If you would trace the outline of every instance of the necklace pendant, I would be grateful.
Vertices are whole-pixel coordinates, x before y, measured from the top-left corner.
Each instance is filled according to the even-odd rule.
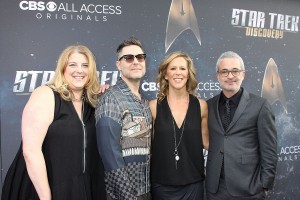
[[[175,157],[176,162],[177,161],[181,158],[177,155]]]

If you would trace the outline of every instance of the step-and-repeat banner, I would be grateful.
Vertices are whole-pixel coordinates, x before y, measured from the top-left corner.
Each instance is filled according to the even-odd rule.
[[[66,46],[77,43],[86,45],[93,51],[96,57],[101,84],[114,84],[120,75],[115,65],[115,49],[122,40],[130,36],[134,36],[140,39],[144,45],[147,55],[147,73],[141,84],[142,89],[149,99],[155,98],[157,92],[156,79],[158,65],[167,53],[177,50],[181,50],[186,52],[192,57],[197,69],[198,84],[197,91],[199,97],[208,99],[219,93],[221,89],[215,75],[215,64],[219,55],[225,51],[231,50],[240,54],[244,59],[246,67],[246,76],[243,86],[253,93],[267,98],[273,106],[276,116],[276,124],[278,131],[278,167],[275,185],[270,198],[271,200],[296,199],[300,196],[300,119],[300,52],[299,17],[300,1],[296,0],[156,0],[87,0],[39,1],[5,0],[1,2],[0,15],[0,77],[1,86],[0,112],[1,144],[1,187],[7,171],[21,142],[20,122],[23,108],[33,90],[40,85],[50,80],[54,73],[58,56]]]

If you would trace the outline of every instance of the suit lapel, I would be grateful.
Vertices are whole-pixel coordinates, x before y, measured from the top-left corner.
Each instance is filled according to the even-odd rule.
[[[228,128],[227,133],[230,130],[233,125],[237,122],[241,115],[244,111],[249,102],[249,93],[245,90],[244,90],[242,95],[238,106],[231,122]]]
[[[219,108],[220,95],[221,97],[220,93],[215,100],[216,102],[212,104],[214,105],[218,105],[214,107],[214,110],[217,121],[218,124],[221,129],[224,130],[222,123],[222,121],[220,117]],[[223,135],[225,132],[226,131],[222,131]]]

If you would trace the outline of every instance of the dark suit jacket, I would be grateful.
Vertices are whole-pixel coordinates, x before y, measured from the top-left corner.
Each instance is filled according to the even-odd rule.
[[[224,130],[222,124],[218,111],[220,94],[207,101],[209,113],[208,116],[209,131],[210,135],[209,142],[209,150],[206,171],[206,189],[211,193],[216,193],[218,188],[223,156],[224,156],[224,166],[225,176],[228,192],[233,196],[249,196],[257,194],[265,188],[272,189],[275,176],[277,161],[277,134],[275,126],[275,118],[271,107],[267,100],[252,94],[244,90],[236,111],[227,131]]]

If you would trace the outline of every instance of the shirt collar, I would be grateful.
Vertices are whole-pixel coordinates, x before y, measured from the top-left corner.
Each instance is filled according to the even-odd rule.
[[[119,78],[116,84],[122,92],[123,94],[132,96],[133,97],[135,101],[142,101],[140,100],[144,101],[145,99],[142,93],[141,94],[141,89],[140,87],[139,92],[141,95],[141,100],[134,94],[132,93],[130,88],[128,86],[126,82],[121,78]]]
[[[224,104],[227,99],[230,100],[231,100],[231,101],[234,105],[238,105],[243,92],[243,88],[241,87],[239,91],[234,95],[232,97],[228,98],[223,94],[223,91],[220,98],[220,103],[223,104]]]

